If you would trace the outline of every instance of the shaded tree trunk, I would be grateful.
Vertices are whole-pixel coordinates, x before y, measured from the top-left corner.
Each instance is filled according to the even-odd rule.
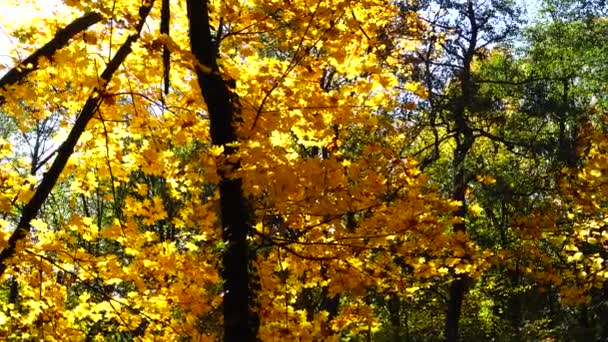
[[[477,48],[478,30],[473,3],[468,0],[466,14],[470,24],[470,37],[468,46],[463,55],[463,64],[460,76],[460,86],[461,96],[456,100],[452,114],[456,131],[456,146],[452,163],[454,171],[452,186],[452,199],[463,204],[453,213],[457,216],[464,218],[466,214],[466,196],[467,178],[465,166],[466,157],[474,142],[474,136],[466,117],[466,112],[472,101],[473,93],[473,83],[471,75],[471,64]],[[459,323],[464,296],[466,289],[466,276],[460,276],[453,281],[450,287],[446,318],[445,331],[446,342],[458,342]],[[453,225],[454,232],[466,232],[466,226],[464,221]]]
[[[390,314],[389,319],[391,323],[392,329],[392,340],[396,342],[404,341],[401,331],[402,331],[401,304],[400,298],[396,295],[392,295],[388,303],[388,309]],[[409,339],[404,340],[410,340]]]
[[[228,162],[218,168],[221,222],[225,247],[222,263],[222,276],[224,283],[223,299],[224,341],[255,341],[259,323],[252,309],[253,296],[250,285],[248,248],[247,237],[251,229],[250,213],[242,189],[242,182],[240,178],[231,177],[231,172],[239,167],[238,162]],[[239,120],[240,108],[238,96],[228,87],[228,81],[222,78],[217,62],[219,47],[217,37],[213,37],[211,33],[207,1],[195,0],[187,0],[187,7],[189,26],[189,33],[192,52],[198,63],[195,69],[199,85],[208,110],[210,121],[210,132],[212,145],[223,146],[226,160],[237,151],[230,143],[237,142],[235,123]]]

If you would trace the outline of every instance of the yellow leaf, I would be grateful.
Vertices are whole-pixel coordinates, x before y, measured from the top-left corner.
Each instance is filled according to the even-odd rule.
[[[187,242],[185,245],[185,246],[189,251],[193,252],[198,250],[198,246],[192,242]]]
[[[483,208],[476,203],[471,205],[468,208],[468,210],[472,215],[477,216],[482,213],[483,209]]]
[[[39,219],[34,219],[30,221],[30,225],[38,230],[45,230],[49,227],[48,226],[46,223]]]
[[[467,272],[471,269],[471,265],[469,264],[458,263],[454,268],[456,274],[466,273]]]
[[[420,287],[416,286],[412,287],[410,287],[406,288],[406,292],[410,294],[414,293],[420,289]]]
[[[598,178],[601,177],[602,173],[601,171],[597,170],[593,169],[595,170],[592,170],[588,173],[594,177]]]
[[[124,249],[125,254],[135,256],[139,255],[141,253],[138,250],[128,247]]]
[[[455,209],[459,208],[463,205],[462,201],[455,200],[451,200],[449,203],[450,207],[455,208]]]
[[[118,284],[122,282],[122,279],[116,278],[112,278],[108,280],[107,279],[106,284],[111,285],[113,285]]]
[[[209,148],[209,152],[212,156],[216,157],[220,155],[224,152],[224,147],[222,146],[213,146]]]

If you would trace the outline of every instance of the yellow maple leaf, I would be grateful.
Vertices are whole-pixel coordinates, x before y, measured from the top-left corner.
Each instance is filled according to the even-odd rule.
[[[39,219],[34,219],[30,221],[30,225],[38,230],[46,230],[48,227],[48,225],[43,221]]]
[[[477,216],[483,212],[483,209],[479,204],[475,203],[471,205],[468,208],[469,214],[470,212],[473,216]]]

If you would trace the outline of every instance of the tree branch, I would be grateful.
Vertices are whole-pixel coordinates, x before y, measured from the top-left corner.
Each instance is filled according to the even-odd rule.
[[[136,33],[129,36],[113,58],[108,64],[101,76],[101,84],[92,91],[77,118],[75,123],[66,139],[57,150],[57,156],[53,163],[42,179],[33,196],[23,208],[19,222],[15,230],[9,239],[7,247],[0,253],[0,277],[7,268],[7,261],[15,254],[17,243],[25,238],[30,230],[30,221],[37,216],[42,206],[48,197],[73,152],[74,148],[89,122],[103,101],[103,94],[107,85],[116,71],[130,53],[132,44],[137,40],[153,4],[153,1],[148,1],[140,8],[139,12],[140,20],[136,27]]]
[[[7,72],[0,80],[0,89],[4,90],[7,87],[22,82],[25,77],[33,71],[38,70],[40,59],[44,57],[50,59],[56,51],[66,46],[71,38],[87,29],[87,28],[100,21],[104,18],[99,12],[90,12],[75,20],[64,28],[57,32],[53,39],[32,54],[19,64]],[[0,105],[4,104],[5,100],[4,96],[0,96]]]

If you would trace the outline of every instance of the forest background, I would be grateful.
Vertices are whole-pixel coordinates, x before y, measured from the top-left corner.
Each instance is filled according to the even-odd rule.
[[[111,0],[54,2],[50,11],[36,1],[3,1],[0,8],[9,9],[0,21],[8,52],[1,60],[0,111],[0,339],[11,341],[342,341],[608,341],[608,141],[607,137],[608,21],[604,0],[546,0],[535,2],[528,22],[519,2],[504,0],[422,0],[418,1],[330,0]]]

